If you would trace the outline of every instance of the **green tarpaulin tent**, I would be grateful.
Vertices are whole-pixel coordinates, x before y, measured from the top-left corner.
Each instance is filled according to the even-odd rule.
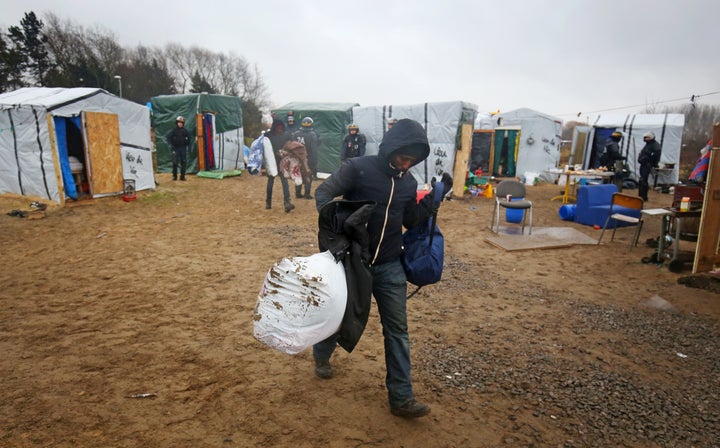
[[[171,153],[165,138],[175,125],[177,116],[185,117],[185,127],[189,132],[193,141],[188,153],[188,172],[193,173],[199,171],[198,156],[198,116],[202,119],[203,129],[211,131],[202,133],[201,147],[207,151],[212,146],[212,152],[204,160],[213,161],[212,165],[205,164],[205,169],[230,170],[244,168],[243,149],[243,137],[242,103],[239,97],[201,93],[197,94],[165,95],[151,98],[152,118],[152,126],[155,132],[155,145],[157,152],[157,168],[159,172],[169,172],[172,167]]]
[[[352,122],[352,107],[360,105],[356,103],[333,103],[291,102],[279,108],[272,110],[276,118],[286,122],[288,112],[292,110],[298,127],[304,117],[311,117],[314,121],[314,128],[322,141],[318,152],[318,172],[331,174],[339,168],[342,141],[347,133],[347,125]]]

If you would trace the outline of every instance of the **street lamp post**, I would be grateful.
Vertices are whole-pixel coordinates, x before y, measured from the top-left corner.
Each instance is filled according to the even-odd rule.
[[[114,78],[118,80],[119,86],[119,95],[121,99],[123,97],[122,90],[122,77],[119,75],[115,75]]]

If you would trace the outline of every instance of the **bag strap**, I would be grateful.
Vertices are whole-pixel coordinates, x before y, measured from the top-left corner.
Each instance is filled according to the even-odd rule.
[[[406,300],[408,300],[414,296],[416,294],[417,294],[422,287],[423,286],[418,286],[413,292],[406,297]]]
[[[443,198],[444,186],[443,182],[436,182],[434,187],[433,206],[432,218],[429,229],[430,235],[429,246],[432,246],[434,235],[434,231],[437,220],[437,215]]]

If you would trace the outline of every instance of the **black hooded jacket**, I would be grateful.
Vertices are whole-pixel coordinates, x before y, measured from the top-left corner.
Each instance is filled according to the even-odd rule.
[[[285,129],[285,125],[283,121],[276,118],[274,118],[269,132],[264,135],[268,137],[272,145],[274,154],[276,159],[276,163],[280,163],[280,154],[279,152],[286,142],[290,140],[290,135]],[[281,127],[279,134],[275,132],[278,127]]]
[[[410,155],[416,158],[415,164],[422,162],[429,154],[430,149],[424,128],[416,121],[405,119],[399,121],[384,136],[378,155],[364,156],[350,159],[343,163],[340,168],[317,188],[315,195],[318,210],[338,196],[349,201],[371,201],[377,204],[368,220],[367,228],[369,237],[370,264],[377,265],[392,261],[401,256],[403,248],[402,241],[403,226],[407,228],[417,225],[432,214],[432,194],[417,205],[417,182],[411,174],[392,167],[390,162],[394,154]]]

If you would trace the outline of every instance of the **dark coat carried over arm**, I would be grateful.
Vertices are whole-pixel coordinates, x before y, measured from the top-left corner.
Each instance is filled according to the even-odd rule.
[[[371,304],[370,298],[372,291],[372,276],[368,267],[369,253],[368,249],[369,239],[366,226],[367,221],[376,206],[370,201],[354,201],[337,200],[329,203],[321,208],[318,221],[319,227],[318,235],[320,251],[330,251],[336,260],[343,263],[346,276],[347,302],[345,313],[339,331],[338,344],[350,353],[359,341],[367,323]]]
[[[413,156],[417,165],[429,155],[430,149],[425,131],[419,123],[407,119],[399,121],[385,136],[378,155],[351,158],[317,188],[315,195],[317,208],[320,213],[319,226],[320,247],[324,250],[330,250],[336,258],[343,255],[348,289],[348,302],[345,318],[341,326],[338,344],[348,351],[352,350],[362,334],[369,314],[372,279],[368,266],[381,264],[397,260],[402,253],[402,229],[415,225],[432,214],[432,198],[428,197],[419,204],[416,202],[417,183],[413,176],[392,166],[390,162],[396,153]],[[340,195],[345,200],[335,201]],[[339,229],[343,229],[344,235],[339,235]]]

